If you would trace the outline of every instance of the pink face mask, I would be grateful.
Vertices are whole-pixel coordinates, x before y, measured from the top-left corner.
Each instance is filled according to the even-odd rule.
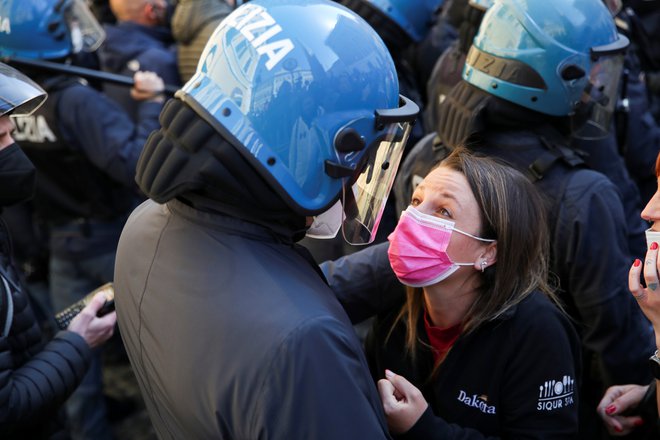
[[[475,263],[454,263],[446,252],[453,231],[457,232],[480,241],[491,242],[496,240],[481,238],[462,231],[454,227],[454,222],[422,213],[410,205],[402,214],[396,229],[388,237],[390,244],[388,252],[390,263],[397,277],[403,284],[413,287],[425,287],[439,282],[445,279],[455,272],[461,266],[470,266]]]

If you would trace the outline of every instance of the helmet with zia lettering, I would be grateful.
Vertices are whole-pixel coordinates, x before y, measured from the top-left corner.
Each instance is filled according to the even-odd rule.
[[[330,212],[343,226],[344,235],[348,242],[363,243],[373,239],[409,133],[418,112],[418,106],[399,94],[397,74],[389,52],[374,30],[358,15],[334,2],[326,0],[255,0],[240,6],[222,21],[209,40],[201,57],[196,73],[176,95],[211,125],[238,150],[294,211],[307,217]],[[341,201],[343,209],[329,209]]]

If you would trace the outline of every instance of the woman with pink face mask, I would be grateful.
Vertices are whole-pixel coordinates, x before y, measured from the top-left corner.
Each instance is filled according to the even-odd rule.
[[[391,433],[402,438],[473,439],[494,438],[574,438],[577,432],[578,420],[579,341],[569,321],[554,302],[555,298],[548,284],[547,256],[548,242],[544,207],[534,187],[522,174],[489,158],[475,156],[464,149],[457,149],[426,177],[414,192],[410,206],[402,213],[398,226],[390,236],[389,260],[399,280],[408,287],[407,299],[402,308],[379,317],[367,341],[367,350],[374,376],[380,378],[378,385]]]

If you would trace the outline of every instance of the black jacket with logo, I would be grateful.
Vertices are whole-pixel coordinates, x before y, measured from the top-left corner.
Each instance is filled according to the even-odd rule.
[[[580,373],[579,340],[568,319],[541,293],[536,292],[495,320],[487,323],[469,334],[460,336],[433,378],[429,380],[433,369],[433,357],[429,347],[419,344],[415,364],[405,354],[406,325],[399,321],[388,339],[387,336],[397,315],[397,310],[379,318],[367,342],[368,357],[374,378],[381,379],[385,368],[402,375],[421,390],[429,404],[429,409],[403,438],[419,439],[483,439],[487,438],[528,439],[560,439],[575,438],[578,428],[577,384]],[[429,344],[421,318],[418,332],[423,342]]]

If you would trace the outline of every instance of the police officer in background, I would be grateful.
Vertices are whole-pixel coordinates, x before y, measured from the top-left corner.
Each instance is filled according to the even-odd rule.
[[[384,44],[369,25],[353,12],[329,0],[284,0],[276,2],[254,0],[239,7],[220,24],[208,42],[195,75],[162,110],[160,131],[149,138],[138,164],[137,182],[149,199],[130,216],[119,243],[115,278],[121,334],[159,438],[381,439],[389,436],[381,404],[361,347],[344,310],[333,295],[308,253],[296,244],[307,232],[317,236],[334,236],[343,223],[343,236],[355,244],[374,240],[382,210],[418,108],[412,101],[400,96],[394,64]],[[354,79],[336,90],[337,80],[347,77]],[[291,120],[285,112],[288,107],[294,110]],[[277,99],[284,88],[287,99]]]
[[[106,299],[100,293],[81,313],[72,320],[67,329],[56,334],[52,340],[46,343],[21,282],[21,276],[13,264],[13,251],[10,238],[4,222],[0,222],[0,437],[7,439],[37,439],[61,438],[65,435],[61,411],[63,403],[82,380],[92,358],[92,349],[107,340],[113,333],[116,316],[114,312],[101,318],[94,316]],[[29,115],[42,104],[46,97],[45,91],[18,71],[0,63],[0,209],[29,199],[34,192],[36,171],[31,163],[11,137],[14,126],[10,116]]]
[[[106,38],[97,52],[101,69],[108,72],[132,76],[138,71],[151,71],[161,77],[165,83],[178,86],[181,84],[177,64],[177,56],[170,27],[168,12],[170,8],[168,0],[111,0],[109,4],[118,21],[115,25],[108,24],[104,26]],[[119,104],[131,117],[134,123],[138,123],[140,103],[131,98],[129,89],[122,85],[106,83],[102,86],[105,94]]]
[[[49,93],[49,100],[32,115],[16,119],[16,138],[38,170],[35,204],[36,215],[48,225],[50,240],[49,281],[54,310],[62,310],[101,284],[112,280],[116,247],[122,227],[130,211],[136,204],[137,191],[134,179],[136,162],[148,134],[158,126],[157,118],[162,106],[163,80],[151,73],[136,73],[133,95],[143,101],[138,109],[139,121],[136,125],[115,103],[77,77],[58,75],[35,70],[26,72]],[[96,49],[103,39],[103,31],[82,0],[17,0],[0,2],[0,15],[11,21],[10,31],[0,33],[0,55],[66,62],[75,54]],[[112,432],[107,422],[103,396],[100,352],[96,352],[86,378],[66,403],[73,439],[112,439]]]
[[[179,0],[172,16],[172,33],[177,45],[177,63],[181,80],[186,82],[194,75],[198,62],[207,41],[217,26],[232,10],[230,3],[223,0]]]

